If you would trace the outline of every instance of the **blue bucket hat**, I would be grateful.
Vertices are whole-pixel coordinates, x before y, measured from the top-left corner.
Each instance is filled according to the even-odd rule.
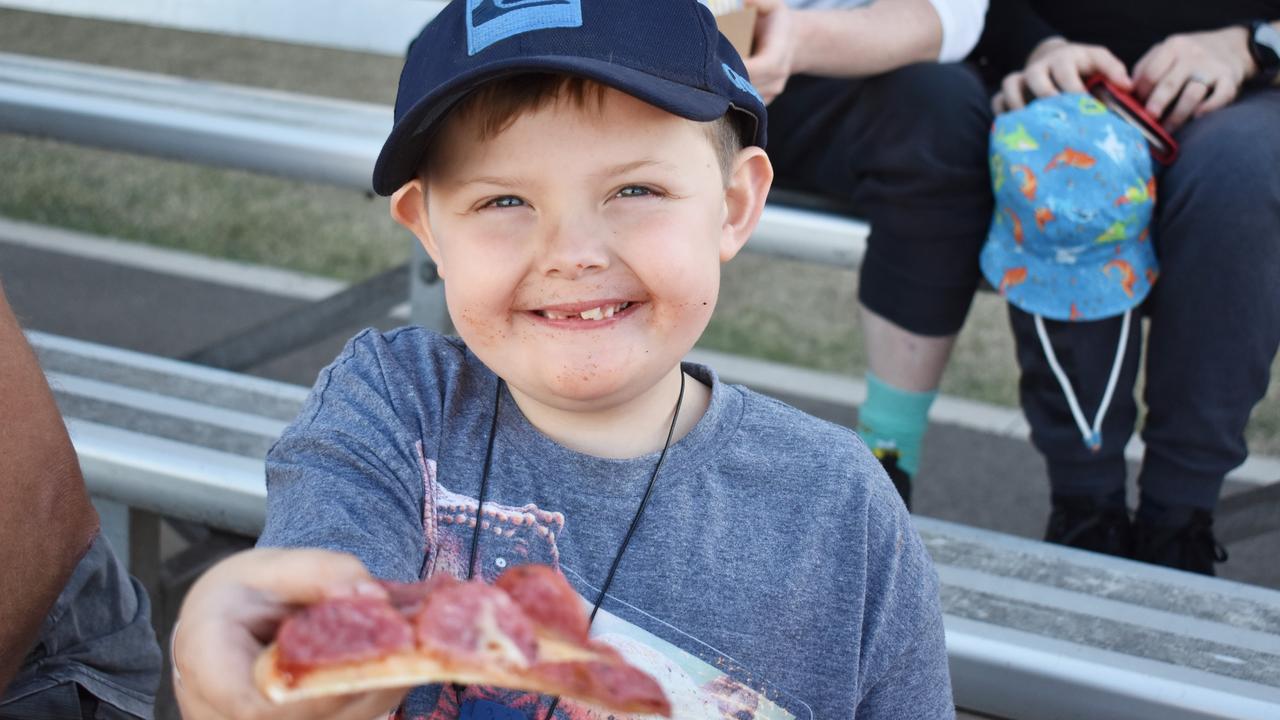
[[[694,0],[455,0],[444,7],[410,45],[401,75],[395,107],[394,126],[378,157],[373,174],[373,189],[388,196],[415,176],[435,125],[464,97],[478,86],[496,78],[534,72],[571,74],[598,81],[676,115],[697,121],[712,121],[734,110],[743,118],[744,144],[765,146],[766,116],[764,101],[748,80],[743,62],[728,40],[718,31],[712,12]]]
[[[1097,450],[1100,446],[1100,426],[1111,399],[1125,352],[1132,310],[1145,299],[1158,275],[1158,265],[1149,228],[1155,201],[1155,183],[1150,149],[1141,133],[1088,94],[1065,94],[1035,100],[1024,109],[999,116],[992,127],[989,162],[996,204],[990,231],[980,257],[981,270],[989,283],[1012,304],[1034,316],[1042,346],[1063,389],[1086,444]],[[1108,386],[1093,424],[1086,423],[1070,383],[1057,362],[1043,324],[1043,318],[1065,321],[1101,320],[1123,314],[1122,333]]]
[[[1066,94],[1036,100],[1024,109],[999,116],[993,125],[990,147],[990,167],[996,204],[990,232],[980,258],[982,272],[994,288],[1019,309],[1055,320],[1095,320],[1115,316],[1143,302],[1159,270],[1149,230],[1155,198],[1155,185],[1149,148],[1141,133],[1087,94]]]

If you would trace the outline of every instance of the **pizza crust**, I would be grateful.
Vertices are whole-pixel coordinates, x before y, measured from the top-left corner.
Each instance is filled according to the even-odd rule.
[[[427,655],[416,652],[395,654],[381,659],[318,668],[307,671],[296,678],[280,669],[278,647],[273,643],[256,661],[254,669],[255,683],[268,698],[277,703],[393,688],[409,688],[425,684],[450,682],[496,684],[495,679],[507,675],[492,668],[483,674],[478,671],[449,665]]]
[[[312,669],[295,678],[280,669],[278,646],[273,642],[259,657],[254,666],[254,681],[264,695],[277,704],[301,700],[394,688],[410,688],[423,685],[451,683],[500,687],[550,695],[560,695],[568,690],[522,671],[529,668],[508,668],[497,662],[464,663],[450,662],[419,650],[391,655],[379,659]],[[538,656],[547,662],[599,662],[613,665],[621,662],[617,655],[595,651],[547,636],[539,636],[538,641]],[[620,712],[654,712],[651,705],[620,705],[602,697],[588,697],[578,692],[574,698]]]

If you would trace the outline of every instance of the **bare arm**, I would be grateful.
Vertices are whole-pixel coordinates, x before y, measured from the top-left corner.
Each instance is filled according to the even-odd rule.
[[[767,103],[783,91],[790,76],[800,73],[834,77],[854,77],[875,75],[912,63],[936,60],[942,45],[942,21],[929,0],[884,0],[856,8],[825,10],[791,10],[783,0],[747,0],[759,10],[753,54],[744,60],[750,79]]]
[[[938,58],[942,43],[942,23],[930,0],[880,0],[870,4],[850,9],[804,11],[796,13],[797,52],[793,73],[850,77],[875,75],[913,63],[934,61]]]
[[[0,569],[4,574],[5,591],[0,597],[0,695],[11,680],[37,636],[42,621],[98,530],[98,519],[88,497],[74,451],[46,380],[0,288],[0,459]]]

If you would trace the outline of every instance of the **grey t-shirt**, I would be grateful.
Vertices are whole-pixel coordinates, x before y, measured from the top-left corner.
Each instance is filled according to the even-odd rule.
[[[686,372],[712,388],[711,406],[692,431],[670,449],[649,504],[592,630],[662,682],[680,718],[952,718],[953,710],[935,572],[903,506],[879,465],[854,434],[739,386],[725,385],[706,367],[685,365]],[[553,442],[530,424],[493,374],[458,340],[413,327],[385,333],[363,331],[321,375],[304,409],[268,455],[268,519],[260,545],[321,547],[353,552],[379,577],[407,582],[440,571],[464,577],[495,400],[499,406],[477,567],[487,579],[515,563],[538,562],[557,565],[586,602],[594,599],[644,492],[658,454],[617,461],[577,453]],[[400,711],[405,718],[453,718],[460,703],[482,698],[516,709],[517,717],[543,717],[550,699],[487,688],[468,688],[459,702],[451,687],[415,689]],[[567,700],[560,703],[557,718],[604,718],[603,714]]]

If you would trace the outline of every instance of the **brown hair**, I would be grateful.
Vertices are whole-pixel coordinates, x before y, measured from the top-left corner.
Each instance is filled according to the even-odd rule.
[[[603,106],[608,86],[585,77],[551,73],[528,73],[489,81],[467,95],[447,113],[446,118],[461,117],[471,120],[479,130],[481,139],[489,139],[508,129],[521,114],[542,108],[548,103],[563,97],[580,109],[593,105],[597,110]],[[742,146],[741,135],[731,116],[727,114],[713,121],[702,123],[708,139],[715,151],[726,183],[732,171],[733,161]],[[419,174],[424,172],[432,154],[429,147]]]

